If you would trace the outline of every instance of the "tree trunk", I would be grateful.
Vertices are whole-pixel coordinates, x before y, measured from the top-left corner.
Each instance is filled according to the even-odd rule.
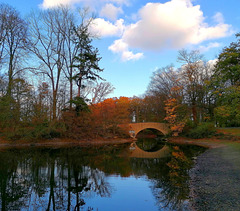
[[[55,90],[53,90],[53,104],[52,113],[53,121],[56,120],[56,116],[57,106],[57,91]]]
[[[81,84],[82,80],[83,79],[79,78],[77,83],[78,87],[78,93],[77,97],[81,97],[80,96],[81,92],[80,94],[81,90]]]
[[[74,80],[70,79],[70,110],[72,110],[72,106],[73,92],[73,81]]]
[[[197,109],[195,104],[192,105],[192,110],[193,120],[196,125],[198,123],[197,116]]]
[[[7,95],[10,96],[12,95],[12,90],[13,76],[13,55],[10,55],[9,65],[8,76],[8,84],[7,91]]]

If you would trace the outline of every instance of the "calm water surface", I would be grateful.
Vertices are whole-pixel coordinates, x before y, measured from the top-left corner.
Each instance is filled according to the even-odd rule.
[[[126,144],[114,146],[82,147],[50,149],[44,148],[12,149],[0,151],[0,210],[96,210],[100,211],[115,210],[128,211],[141,210],[186,210],[189,188],[188,184],[189,180],[188,172],[193,164],[192,158],[205,150],[195,146],[177,146],[168,144],[166,145],[161,142],[157,144],[156,140],[141,140],[134,144]]]

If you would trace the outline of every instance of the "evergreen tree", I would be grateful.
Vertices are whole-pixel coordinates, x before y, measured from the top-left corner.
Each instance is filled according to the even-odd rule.
[[[103,79],[99,76],[99,72],[103,71],[104,70],[99,67],[98,63],[101,59],[101,57],[99,57],[98,49],[92,46],[92,40],[88,31],[88,26],[81,24],[78,28],[74,28],[74,32],[76,35],[75,43],[78,46],[79,52],[77,56],[75,56],[74,61],[73,68],[77,68],[77,72],[73,77],[73,78],[76,82],[78,87],[78,95],[76,96],[80,97],[81,95],[81,88],[84,88],[83,81],[83,80],[87,80],[94,81],[97,79]]]

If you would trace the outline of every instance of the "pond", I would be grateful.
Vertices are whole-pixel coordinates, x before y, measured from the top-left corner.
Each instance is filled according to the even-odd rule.
[[[105,210],[132,210],[186,210],[189,191],[189,179],[188,172],[193,164],[193,158],[205,150],[203,148],[195,146],[179,146],[163,143],[162,141],[156,142],[155,138],[151,141],[147,140],[140,140],[136,143],[131,144],[96,146],[88,147],[50,148],[41,148],[13,149],[4,150],[0,151],[0,210]]]

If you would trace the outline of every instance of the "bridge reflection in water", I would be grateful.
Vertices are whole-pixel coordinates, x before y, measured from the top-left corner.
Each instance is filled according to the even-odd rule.
[[[145,151],[138,147],[135,141],[130,145],[129,150],[129,155],[130,157],[139,158],[161,158],[168,157],[170,154],[170,150],[168,146],[166,145],[165,145],[160,149],[154,152]]]

